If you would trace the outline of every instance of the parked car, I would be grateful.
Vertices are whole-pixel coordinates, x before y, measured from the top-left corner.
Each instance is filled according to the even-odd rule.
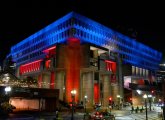
[[[98,112],[93,112],[95,113],[91,114],[91,119],[98,120],[103,120],[103,116],[102,113],[97,111]]]
[[[95,103],[94,108],[94,109],[102,107],[101,106],[101,104],[100,103]]]
[[[84,109],[84,108],[83,104],[79,103],[77,104],[76,105],[76,109]]]
[[[155,105],[158,107],[163,107],[164,105],[164,104],[160,102]]]
[[[101,113],[103,116],[103,120],[115,120],[115,115],[114,115],[109,112],[105,111],[106,112],[101,112]]]
[[[129,106],[132,104],[128,102],[124,102],[123,105],[124,107]]]

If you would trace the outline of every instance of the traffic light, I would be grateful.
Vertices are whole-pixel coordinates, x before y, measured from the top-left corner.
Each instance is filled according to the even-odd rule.
[[[112,97],[111,98],[110,96],[109,101],[112,101]]]
[[[153,95],[154,91],[154,90],[152,90],[151,92]]]
[[[109,105],[112,105],[112,97],[109,97]]]

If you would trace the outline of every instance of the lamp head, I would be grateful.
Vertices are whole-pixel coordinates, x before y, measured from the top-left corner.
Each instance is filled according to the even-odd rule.
[[[147,97],[146,93],[145,95],[144,93],[143,98],[146,99]]]

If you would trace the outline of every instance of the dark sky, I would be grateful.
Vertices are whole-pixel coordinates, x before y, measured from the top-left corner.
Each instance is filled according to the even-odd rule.
[[[151,47],[159,51],[163,52],[165,51],[164,47],[165,33],[165,18],[163,18],[165,14],[165,8],[163,3],[158,3],[150,1],[146,2],[142,2],[140,3],[135,0],[130,1],[126,1],[110,0],[46,0],[43,2],[35,0],[32,1],[28,0],[16,1],[5,0],[5,2],[0,3],[0,60],[1,62],[10,51],[10,47],[15,44],[41,29],[50,24],[59,18],[72,11],[74,11],[85,16],[94,20],[106,26],[131,37],[135,38],[139,41],[146,44]]]

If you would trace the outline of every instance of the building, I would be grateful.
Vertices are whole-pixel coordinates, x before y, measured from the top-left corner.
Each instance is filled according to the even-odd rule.
[[[157,72],[157,78],[158,82],[160,85],[159,92],[158,90],[159,94],[158,92],[159,96],[159,97],[163,103],[163,100],[165,103],[165,66],[164,62],[161,62],[161,64],[159,64],[159,70]]]
[[[38,83],[37,88],[58,89],[60,90],[59,99],[69,102],[72,101],[71,91],[76,89],[75,100],[77,102],[84,102],[84,96],[88,96],[88,106],[93,106],[94,103],[100,103],[105,107],[109,104],[108,100],[110,96],[116,104],[120,104],[120,102],[126,101],[130,95],[126,93],[131,93],[132,100],[134,104],[140,104],[138,102],[140,98],[136,93],[136,89],[130,88],[131,84],[142,85],[146,86],[145,82],[155,82],[154,74],[158,67],[160,61],[162,57],[162,53],[155,50],[131,38],[113,30],[90,19],[73,12],[71,12],[63,17],[32,35],[15,45],[11,47],[11,53],[12,59],[16,64],[16,76],[22,79],[24,79],[29,76],[35,79]],[[153,79],[150,79],[151,75]],[[124,92],[128,89],[128,92]]]

